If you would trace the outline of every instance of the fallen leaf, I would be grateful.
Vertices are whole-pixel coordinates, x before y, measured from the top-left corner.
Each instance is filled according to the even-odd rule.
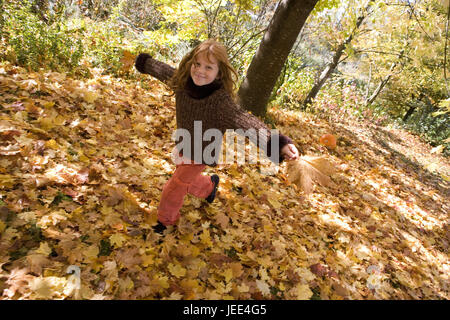
[[[123,246],[123,243],[127,241],[126,237],[122,234],[118,233],[115,233],[109,237],[111,245],[116,246],[114,247],[119,248]]]
[[[178,264],[175,265],[171,263],[168,266],[168,270],[169,270],[171,274],[178,278],[184,277],[186,274],[187,270],[180,265]]]
[[[259,291],[265,296],[271,295],[270,294],[270,290],[269,286],[265,281],[261,280],[256,280],[256,285]]]
[[[298,284],[296,288],[297,290],[297,299],[300,300],[308,300],[312,297],[313,293],[310,289],[308,285],[304,284]]]

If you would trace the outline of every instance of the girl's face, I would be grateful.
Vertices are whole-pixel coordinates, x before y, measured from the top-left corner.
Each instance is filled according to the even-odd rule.
[[[209,59],[203,51],[202,53],[198,54],[194,60],[191,67],[190,74],[192,78],[195,85],[199,86],[203,86],[211,83],[218,77],[219,69],[219,62],[214,56],[210,55]]]

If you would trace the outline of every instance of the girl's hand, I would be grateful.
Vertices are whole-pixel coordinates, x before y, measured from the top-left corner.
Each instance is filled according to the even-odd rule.
[[[297,148],[296,148],[294,144],[286,144],[281,150],[281,155],[287,160],[295,160],[299,158],[299,153]]]

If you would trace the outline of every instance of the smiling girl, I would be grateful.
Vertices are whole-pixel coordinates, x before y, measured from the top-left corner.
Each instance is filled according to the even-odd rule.
[[[281,134],[272,134],[270,130],[261,120],[242,109],[235,101],[237,74],[229,61],[226,49],[222,44],[214,40],[206,40],[197,46],[183,58],[177,69],[154,59],[149,55],[141,52],[136,59],[135,66],[139,72],[149,74],[166,83],[174,90],[176,99],[176,112],[177,130],[184,130],[195,138],[196,123],[201,123],[202,137],[204,132],[212,129],[219,130],[222,135],[229,129],[242,130],[256,129],[258,136],[248,137],[260,147],[273,162],[277,164],[285,159],[294,160],[299,157],[298,151],[290,138]],[[201,173],[207,165],[212,166],[216,165],[219,154],[215,154],[215,160],[211,163],[203,160],[195,163],[193,155],[187,154],[177,150],[180,157],[176,163],[176,169],[172,177],[164,185],[158,210],[158,224],[154,229],[158,232],[162,232],[167,226],[176,224],[180,216],[179,211],[183,204],[184,198],[187,193],[204,199],[210,203],[214,200],[219,182],[218,175],[206,176]],[[202,153],[210,142],[191,140],[190,150],[200,147]],[[277,146],[280,150],[271,150],[272,146]],[[221,138],[214,143],[221,143]]]

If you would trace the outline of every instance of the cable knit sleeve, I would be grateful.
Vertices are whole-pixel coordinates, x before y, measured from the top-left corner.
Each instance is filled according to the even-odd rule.
[[[135,61],[135,68],[141,73],[150,74],[150,75],[167,84],[169,79],[172,77],[176,69],[163,62],[153,59],[150,55],[145,53],[140,53],[137,57]]]
[[[293,142],[290,138],[280,133],[276,130],[271,132],[267,125],[258,118],[245,110],[237,104],[228,96],[224,96],[221,104],[219,113],[220,123],[222,133],[225,133],[226,129],[242,129],[247,137],[260,148],[264,150],[269,159],[273,162],[277,164],[283,161],[283,157],[281,155],[281,149],[286,145]],[[272,146],[278,146],[278,150],[272,150]],[[255,131],[250,130],[248,129],[255,129]]]

